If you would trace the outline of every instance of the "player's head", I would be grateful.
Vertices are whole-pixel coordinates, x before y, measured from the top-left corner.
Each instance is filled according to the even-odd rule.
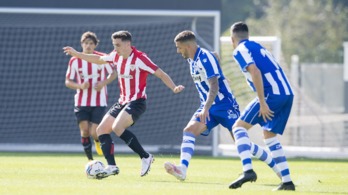
[[[125,55],[125,53],[129,52],[131,49],[132,36],[130,32],[123,30],[122,31],[118,31],[114,33],[113,33],[111,37],[114,48],[119,55]]]
[[[95,33],[89,31],[84,33],[83,33],[81,37],[81,46],[83,50],[83,53],[91,54],[97,46],[99,42],[99,41]]]
[[[189,58],[193,58],[197,49],[197,47],[196,38],[194,32],[187,30],[185,30],[176,35],[176,36],[174,39],[175,44],[177,49],[177,53],[180,53],[185,59]]]
[[[233,47],[236,48],[241,40],[248,39],[249,37],[249,32],[247,24],[246,24],[242,22],[235,22],[231,27],[231,36]]]

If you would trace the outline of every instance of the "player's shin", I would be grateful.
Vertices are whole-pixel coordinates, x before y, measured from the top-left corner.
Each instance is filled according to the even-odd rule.
[[[195,139],[195,135],[189,132],[184,132],[183,134],[183,138],[181,146],[181,153],[180,157],[181,159],[181,163],[186,169],[189,165],[189,163],[194,153]]]
[[[270,154],[265,150],[263,148],[252,142],[249,143],[251,143],[250,146],[251,146],[250,150],[253,156],[254,156],[260,160],[264,162],[271,168],[272,168],[275,173],[280,177],[280,172],[278,168],[275,163],[274,159],[273,159],[271,154]]]
[[[89,160],[93,160],[92,151],[92,145],[90,137],[81,137],[81,142],[83,146],[85,153],[88,159]]]
[[[121,135],[120,137],[134,152],[138,154],[140,158],[147,158],[149,157],[149,153],[146,152],[143,148],[134,134],[130,131],[126,129]]]
[[[264,140],[265,143],[269,148],[273,158],[281,174],[283,184],[284,183],[292,181],[290,177],[290,173],[288,165],[284,152],[280,143],[277,137],[272,137]]]
[[[111,134],[104,134],[99,136],[99,139],[104,156],[108,163],[108,165],[116,165],[115,159],[114,156],[114,144],[110,135]]]
[[[245,172],[252,169],[251,155],[250,146],[250,140],[246,129],[241,127],[237,127],[233,129],[233,133],[235,140],[235,142],[237,149],[239,155],[243,166],[243,171]]]

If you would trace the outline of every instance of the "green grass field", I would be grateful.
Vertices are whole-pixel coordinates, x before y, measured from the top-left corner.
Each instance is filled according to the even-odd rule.
[[[35,195],[42,194],[91,194],[95,195],[100,194],[120,194],[124,195],[135,194],[185,195],[190,194],[266,194],[276,193],[271,191],[280,181],[272,171],[264,164],[258,160],[254,160],[254,168],[258,175],[258,180],[254,183],[245,183],[243,187],[236,190],[232,190],[228,189],[229,183],[238,177],[238,175],[241,171],[241,165],[239,159],[233,158],[220,158],[202,157],[196,156],[192,159],[186,181],[181,182],[164,172],[163,163],[167,161],[173,161],[177,163],[179,156],[167,156],[155,155],[155,161],[149,174],[144,177],[140,177],[140,159],[134,155],[116,155],[116,161],[121,170],[119,175],[100,180],[87,179],[84,170],[84,166],[87,162],[86,158],[81,154],[76,154],[54,153],[50,154],[44,153],[0,153],[0,195],[15,194]],[[292,173],[292,177],[297,188],[297,192],[277,192],[277,194],[348,194],[348,161],[328,160],[289,159],[289,163]],[[96,159],[105,162],[104,158],[97,155]]]

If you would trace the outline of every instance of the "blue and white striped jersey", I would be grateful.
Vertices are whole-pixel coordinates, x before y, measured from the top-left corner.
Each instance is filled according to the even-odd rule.
[[[228,83],[223,74],[220,66],[218,61],[214,55],[209,51],[203,48],[198,47],[198,48],[195,54],[194,59],[188,59],[188,63],[190,64],[190,69],[192,78],[199,93],[201,104],[205,103],[207,99],[209,90],[210,88],[209,84],[208,79],[216,76],[218,77],[219,91],[217,95],[213,104],[214,105],[221,102],[230,102],[236,105],[235,99],[230,88]]]
[[[253,41],[246,40],[242,40],[234,51],[233,56],[235,60],[239,65],[247,80],[247,82],[254,92],[256,91],[250,73],[245,69],[251,64],[255,64],[260,71],[262,76],[264,89],[264,94],[287,95],[293,95],[293,92],[287,78],[282,69],[268,50],[267,50],[259,44]]]

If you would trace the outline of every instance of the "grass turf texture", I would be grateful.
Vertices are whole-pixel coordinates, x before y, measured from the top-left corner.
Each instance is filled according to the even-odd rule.
[[[163,194],[167,195],[174,194],[230,194],[234,193],[243,194],[270,194],[280,181],[272,171],[263,163],[256,159],[253,161],[254,169],[258,175],[258,180],[254,183],[246,183],[241,188],[234,190],[228,189],[228,185],[241,174],[241,164],[238,158],[218,158],[194,156],[191,162],[186,181],[181,182],[166,173],[163,167],[163,163],[167,161],[178,162],[179,156],[169,156],[155,155],[155,161],[149,174],[144,177],[140,177],[140,169],[141,163],[139,158],[135,155],[116,155],[116,161],[121,170],[119,175],[100,180],[87,179],[84,171],[84,167],[87,162],[86,158],[81,154],[76,154],[54,153],[50,154],[44,153],[0,153],[0,194],[24,194],[28,195],[47,194],[94,194],[143,194]],[[289,164],[291,169],[292,177],[296,186],[296,192],[277,192],[277,194],[341,194],[348,193],[348,160],[323,160],[301,159],[289,159]],[[105,163],[103,157],[93,155],[99,160]]]

